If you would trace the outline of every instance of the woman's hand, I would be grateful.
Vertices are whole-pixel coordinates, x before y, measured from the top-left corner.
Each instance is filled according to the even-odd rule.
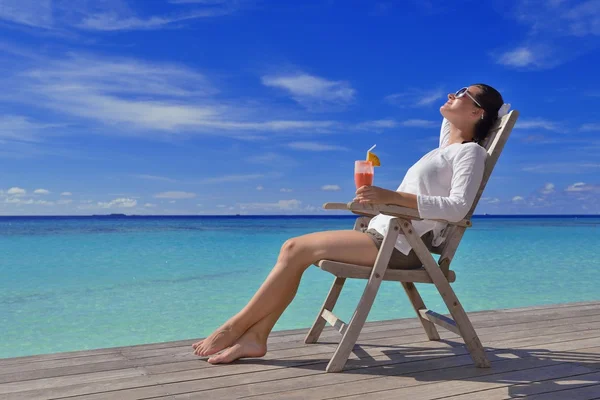
[[[389,190],[374,186],[363,186],[356,190],[356,197],[352,200],[364,204],[388,204],[392,203],[392,196],[394,192]]]

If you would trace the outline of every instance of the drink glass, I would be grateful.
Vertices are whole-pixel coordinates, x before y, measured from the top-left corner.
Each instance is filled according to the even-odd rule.
[[[363,186],[370,186],[373,184],[374,174],[374,168],[371,162],[363,160],[355,161],[355,169],[354,174],[355,184],[357,189]]]

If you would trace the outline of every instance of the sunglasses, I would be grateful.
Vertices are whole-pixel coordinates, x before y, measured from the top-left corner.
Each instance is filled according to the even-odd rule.
[[[466,95],[480,108],[483,108],[479,102],[468,92],[468,87],[464,87],[460,89],[453,95],[457,98],[460,98]]]

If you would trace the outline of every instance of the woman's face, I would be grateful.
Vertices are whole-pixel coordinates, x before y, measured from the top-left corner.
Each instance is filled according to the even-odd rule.
[[[462,97],[456,97],[454,93],[448,94],[448,100],[440,109],[441,114],[449,121],[455,125],[460,126],[468,122],[472,123],[473,125],[480,119],[483,112],[483,109],[479,107],[471,97],[476,99],[481,90],[478,86],[469,86],[467,91]]]

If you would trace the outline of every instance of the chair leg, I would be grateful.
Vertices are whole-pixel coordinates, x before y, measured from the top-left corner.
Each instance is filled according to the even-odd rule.
[[[464,309],[460,303],[455,293],[447,279],[420,237],[416,234],[412,228],[412,224],[408,221],[403,221],[400,226],[411,246],[423,264],[450,312],[456,324],[468,350],[473,360],[477,367],[484,368],[490,367],[490,363],[486,356],[485,351]]]
[[[427,309],[414,283],[410,282],[401,282],[402,285],[408,297],[411,302],[416,313],[430,341],[431,340],[439,340],[440,338],[439,334],[436,328],[434,323],[422,317],[418,310]]]
[[[326,372],[337,372],[342,371],[362,329],[373,304],[391,257],[392,252],[399,232],[399,227],[395,218],[389,222],[388,231],[381,246],[372,271],[362,296],[349,324],[334,354],[326,368]]]
[[[336,277],[332,285],[328,295],[313,325],[309,331],[305,339],[305,343],[308,344],[316,343],[326,324],[326,320],[321,316],[324,310],[332,311],[338,299],[346,279],[347,278]]]
[[[376,282],[368,283],[364,293],[359,302],[359,304],[334,354],[326,368],[326,372],[338,372],[342,371],[363,327],[373,303],[378,290],[380,281]]]
[[[450,288],[452,293],[455,300],[453,303],[451,299],[445,299],[446,304],[451,311],[451,314],[459,330],[467,348],[476,366],[480,368],[490,368],[490,363],[486,356],[484,348],[473,327],[471,322],[459,301],[454,294],[454,291]],[[450,308],[450,304],[452,304],[453,308]],[[450,293],[447,290],[446,293]]]

